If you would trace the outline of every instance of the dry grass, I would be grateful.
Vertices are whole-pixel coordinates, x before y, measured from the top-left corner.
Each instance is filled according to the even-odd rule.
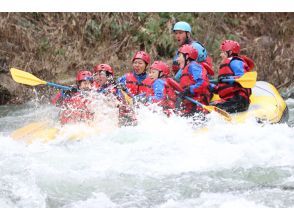
[[[293,23],[293,13],[0,13],[0,60],[4,60],[8,67],[15,67],[28,71],[45,80],[68,84],[73,83],[75,72],[81,69],[87,69],[92,70],[93,65],[105,62],[113,66],[117,75],[121,75],[130,69],[130,60],[135,50],[146,49],[154,59],[164,59],[170,62],[176,46],[173,41],[171,29],[173,24],[176,20],[185,20],[191,23],[194,35],[201,42],[205,44],[214,61],[214,67],[216,72],[219,64],[219,43],[225,39],[234,39],[239,41],[242,47],[242,52],[255,60],[259,80],[266,80],[277,86],[293,81]],[[6,67],[2,72],[8,72]],[[22,91],[26,87],[21,87]]]

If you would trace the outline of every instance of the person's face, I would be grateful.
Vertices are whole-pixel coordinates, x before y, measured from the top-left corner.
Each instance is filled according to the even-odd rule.
[[[227,53],[223,51],[221,51],[220,56],[222,60],[223,63],[227,58]]]
[[[177,39],[178,47],[182,46],[185,42],[187,35],[188,34],[184,31],[179,30],[175,31],[174,30],[174,34],[176,41]]]
[[[177,60],[177,61],[179,64],[180,68],[184,68],[185,64],[185,58],[183,53],[179,53]]]
[[[94,79],[98,84],[102,86],[103,85],[108,81],[108,79],[105,71],[100,71],[96,73],[95,72]]]
[[[88,90],[86,91],[91,90],[92,86],[92,82],[88,80],[84,80],[86,81],[81,81],[79,87],[80,90]]]
[[[159,77],[159,73],[160,71],[155,69],[151,69],[149,75],[149,77],[153,80],[157,79]]]
[[[137,74],[139,75],[145,72],[146,66],[147,66],[145,62],[141,59],[135,59],[133,62],[133,68],[136,73]]]

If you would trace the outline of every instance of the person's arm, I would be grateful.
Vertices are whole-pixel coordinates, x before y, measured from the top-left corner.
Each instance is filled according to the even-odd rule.
[[[179,82],[182,74],[182,69],[179,69],[177,73],[175,74],[174,79],[178,82]]]
[[[245,71],[243,70],[245,70],[244,66],[244,62],[243,62],[240,60],[234,60],[230,63],[230,67],[234,73],[234,75],[238,78],[244,75]]]
[[[157,80],[153,83],[152,88],[154,92],[154,95],[149,97],[148,100],[149,102],[154,103],[159,101],[163,99],[164,97],[164,81],[160,79]]]
[[[202,75],[203,67],[201,65],[197,64],[193,64],[189,66],[189,70],[188,70],[192,75],[195,81],[195,84],[191,85],[190,88],[190,93],[194,95],[196,91],[194,90],[196,90],[200,87],[201,87],[204,82],[204,78],[203,80]]]
[[[126,74],[124,75],[119,78],[118,77],[117,83],[118,81],[118,84],[126,85]]]

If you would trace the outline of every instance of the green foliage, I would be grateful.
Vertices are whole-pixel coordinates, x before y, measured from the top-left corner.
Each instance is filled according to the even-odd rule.
[[[101,34],[101,24],[97,24],[99,23],[95,20],[92,19],[87,23],[86,28],[86,37],[91,39],[94,40],[98,40],[100,38]]]
[[[55,57],[56,56],[60,56],[64,57],[66,52],[65,49],[61,48],[57,48],[54,52]]]
[[[43,55],[47,53],[51,47],[49,39],[46,37],[42,37],[40,40],[37,50],[38,56],[39,56]]]

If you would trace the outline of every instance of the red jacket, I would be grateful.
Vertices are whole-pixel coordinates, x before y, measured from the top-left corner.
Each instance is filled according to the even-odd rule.
[[[191,95],[192,98],[202,103],[203,104],[208,105],[210,101],[211,97],[211,95],[209,89],[209,80],[207,74],[207,70],[201,65],[193,61],[186,66],[185,67],[182,72],[182,74],[180,78],[180,83],[179,83],[182,88],[185,89],[192,86],[193,88],[194,95]],[[196,104],[194,104],[187,100],[183,100],[184,113],[189,113],[194,111],[195,105]],[[193,65],[200,65],[201,69],[201,73],[197,72],[198,73],[189,72],[190,66],[192,66]],[[199,106],[195,108],[199,110]]]
[[[223,83],[219,82],[218,85],[217,90],[220,97],[221,98],[226,100],[231,98],[237,95],[239,95],[250,101],[249,98],[251,94],[251,89],[245,88],[243,88],[240,84],[236,82],[232,84],[227,83]],[[220,65],[218,78],[219,80],[224,77],[231,76],[235,76],[235,74],[232,69],[231,70],[230,64],[232,61],[237,59],[243,62],[244,64],[244,70],[245,74],[253,69],[254,65],[253,60],[251,63],[249,58],[243,59],[245,57],[233,56],[235,57],[228,58]]]
[[[148,77],[140,83],[138,81],[134,75],[135,74],[131,72],[126,74],[126,86],[129,90],[132,93],[130,94],[136,95],[144,93],[147,95],[150,95],[152,92],[151,86],[152,84],[152,80]]]
[[[154,103],[158,103],[158,105],[163,107],[163,109],[173,109],[175,108],[176,98],[177,97],[174,89],[166,82],[166,78],[160,78],[153,81],[152,87],[156,86],[154,83],[157,83],[157,88],[158,87],[160,86],[160,90],[162,91],[163,97],[161,98],[158,97],[156,93],[155,95],[153,88],[152,90],[152,94],[151,95],[153,104]]]
[[[86,98],[78,93],[71,97],[63,100],[63,104],[62,109],[60,113],[60,120],[61,124],[84,122],[92,121],[94,118],[94,112],[92,112],[89,108],[90,101]]]

